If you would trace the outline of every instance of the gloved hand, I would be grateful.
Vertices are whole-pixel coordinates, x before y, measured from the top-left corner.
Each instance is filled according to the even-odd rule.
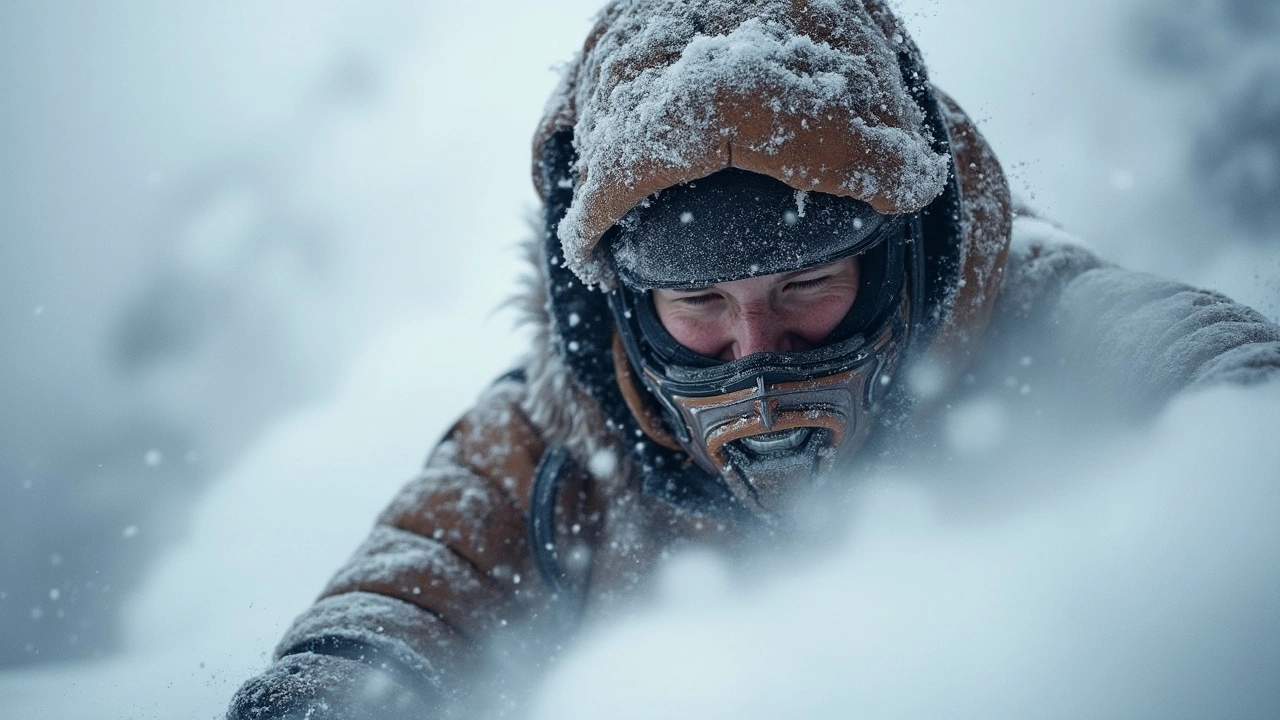
[[[405,686],[392,674],[366,663],[341,657],[304,652],[283,657],[262,674],[245,683],[234,696],[226,716],[227,720],[386,720],[402,718],[428,718],[432,708],[419,692]]]

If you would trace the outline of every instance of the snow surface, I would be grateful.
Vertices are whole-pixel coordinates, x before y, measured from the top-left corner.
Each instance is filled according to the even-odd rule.
[[[1067,444],[1014,464],[989,464],[980,471],[903,475],[870,479],[858,494],[853,529],[836,549],[755,585],[732,582],[714,556],[690,556],[671,563],[663,601],[618,625],[600,629],[580,643],[541,690],[533,718],[721,718],[743,720],[782,718],[1223,718],[1274,717],[1280,710],[1280,522],[1280,448],[1273,439],[1280,422],[1280,383],[1249,391],[1227,390],[1181,400],[1152,428],[1099,452],[1078,451]],[[1017,487],[1016,499],[991,496],[991,486]],[[974,453],[990,447],[979,437]]]

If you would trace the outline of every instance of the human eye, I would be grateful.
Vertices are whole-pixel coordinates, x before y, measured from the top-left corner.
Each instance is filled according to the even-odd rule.
[[[707,305],[718,299],[719,295],[712,293],[703,293],[681,296],[677,300],[680,304],[691,307],[699,307]]]
[[[687,312],[702,312],[709,308],[714,308],[717,302],[723,301],[723,294],[711,287],[678,289],[660,289],[654,291],[654,303],[660,312],[665,308],[669,310],[683,310]]]
[[[793,280],[787,283],[784,289],[796,291],[806,291],[820,289],[824,287],[831,279],[831,275],[822,275],[817,277],[797,280]]]

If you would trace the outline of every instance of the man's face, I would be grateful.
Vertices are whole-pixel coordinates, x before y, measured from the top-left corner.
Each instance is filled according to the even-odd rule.
[[[701,288],[653,290],[653,302],[660,321],[677,342],[695,352],[727,362],[759,352],[791,352],[811,349],[821,344],[847,314],[856,299],[860,277],[858,257],[850,257],[817,267],[721,283]]]

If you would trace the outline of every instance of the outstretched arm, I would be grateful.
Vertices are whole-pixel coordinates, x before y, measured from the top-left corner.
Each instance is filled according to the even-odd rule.
[[[544,445],[519,407],[520,382],[501,382],[455,426],[435,450],[421,474],[406,486],[379,519],[369,538],[330,582],[315,605],[297,619],[276,649],[274,665],[239,689],[227,716],[233,720],[265,720],[269,718],[432,717],[463,692],[486,644],[499,631],[537,612],[549,596],[532,566],[526,540],[526,519],[529,484]]]
[[[1280,328],[1263,315],[1216,292],[1203,290],[1153,275],[1125,270],[1105,262],[1041,219],[1026,216],[1015,221],[1014,242],[993,326],[1035,337],[1073,379],[1073,386],[1093,398],[1105,398],[1134,410],[1155,409],[1181,391],[1226,383],[1249,384],[1280,376]]]

